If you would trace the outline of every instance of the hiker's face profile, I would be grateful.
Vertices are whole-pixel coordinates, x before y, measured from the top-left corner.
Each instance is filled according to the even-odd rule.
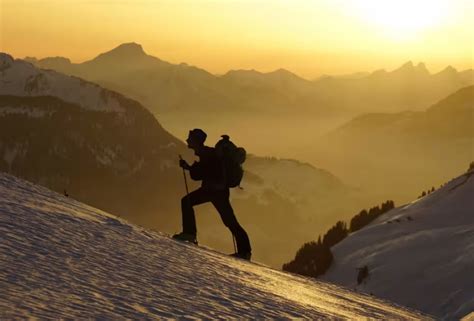
[[[198,142],[197,142],[196,138],[195,138],[192,136],[190,134],[186,140],[187,144],[189,148],[193,149],[199,146]]]

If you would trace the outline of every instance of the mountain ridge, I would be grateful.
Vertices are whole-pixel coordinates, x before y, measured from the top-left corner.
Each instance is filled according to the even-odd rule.
[[[390,113],[364,113],[332,130],[309,146],[315,150],[312,160],[320,166],[338,174],[350,183],[366,182],[365,177],[371,177],[371,189],[387,191],[382,198],[392,198],[399,202],[405,202],[427,185],[437,186],[450,177],[459,172],[472,157],[472,150],[474,142],[474,132],[472,126],[474,111],[474,86],[466,86],[446,96],[422,111],[409,111]],[[386,186],[388,178],[393,191],[389,191]],[[406,155],[410,155],[410,161],[404,162]]]
[[[120,44],[117,46],[88,60],[81,62],[72,62],[69,58],[63,57],[46,57],[40,58],[27,56],[22,59],[33,62],[41,63],[50,59],[60,58],[71,63],[71,65],[80,65],[85,63],[89,63],[100,58],[101,59],[108,56],[124,56],[132,58],[148,56],[146,57],[152,57],[162,62],[165,61],[157,57],[147,54],[141,44],[134,42],[126,42]],[[365,76],[376,73],[383,70],[388,73],[407,72],[411,73],[415,71],[431,75],[438,74],[448,69],[458,70],[449,65],[435,73],[429,71],[424,62],[419,62],[416,66],[411,59],[396,67],[390,71],[385,71],[385,69],[378,69],[370,72],[362,71],[351,73],[355,75]],[[265,72],[254,69],[230,69],[227,71],[220,74],[212,74],[217,77],[221,77],[233,72],[252,72],[258,74],[265,75],[282,73],[309,81],[316,82],[325,77],[338,77],[335,75],[327,74],[311,79],[304,78],[289,70],[284,68],[278,68],[271,71]],[[183,62],[174,64],[166,62],[171,65],[189,65]],[[473,68],[469,68],[461,71],[469,71]],[[195,67],[204,70],[203,68]]]
[[[356,75],[325,77],[314,80],[308,80],[282,68],[268,72],[262,72],[255,70],[230,70],[222,76],[215,75],[199,67],[169,63],[144,53],[143,47],[137,44],[126,44],[108,51],[102,55],[108,56],[117,51],[130,51],[138,54],[136,58],[95,59],[79,64],[71,64],[68,68],[59,63],[56,68],[39,60],[34,62],[37,66],[50,68],[98,83],[105,87],[122,93],[138,101],[165,120],[170,131],[184,140],[181,134],[198,122],[212,133],[217,130],[216,125],[238,131],[235,125],[250,118],[255,125],[249,127],[249,134],[259,135],[263,128],[271,128],[274,123],[286,118],[307,122],[312,119],[313,135],[319,136],[332,127],[339,125],[360,113],[373,112],[391,112],[403,110],[420,110],[434,103],[453,91],[470,84],[474,83],[474,73],[469,70],[460,72],[431,74],[424,63],[419,63],[415,66],[412,62],[405,63],[400,67],[390,71],[376,71],[368,74],[360,73]],[[261,152],[280,157],[301,158],[300,154],[290,154],[274,144],[270,144]],[[255,140],[241,137],[250,148],[258,151]],[[301,136],[306,137],[310,134],[303,128],[299,128]],[[296,146],[300,140],[289,142]],[[282,140],[288,139],[288,135],[278,138]],[[276,135],[283,135],[284,129]]]
[[[474,245],[474,222],[472,218],[474,211],[474,203],[471,198],[474,193],[474,169],[468,170],[427,195],[383,214],[365,227],[351,234],[331,248],[334,258],[334,262],[322,279],[388,299],[433,315],[437,318],[448,320],[460,319],[470,313],[474,307],[474,299],[472,295],[474,280],[468,276],[474,267],[474,257],[470,250]],[[361,280],[356,270],[364,267],[368,268],[366,278]]]

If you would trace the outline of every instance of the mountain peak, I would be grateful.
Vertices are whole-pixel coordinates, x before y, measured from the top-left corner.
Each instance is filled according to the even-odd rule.
[[[131,43],[125,43],[121,44],[113,50],[124,51],[131,52],[135,52],[144,53],[143,47],[139,44],[134,42],[129,42]]]
[[[443,69],[440,73],[444,73],[449,74],[457,73],[457,69],[456,69],[450,65],[447,66],[447,67]]]
[[[393,71],[394,72],[400,72],[413,71],[414,69],[414,65],[412,61],[408,61],[398,68]]]
[[[429,72],[425,64],[426,63],[421,62],[416,66],[416,70],[419,72],[426,73],[424,74],[429,74]]]
[[[278,74],[293,75],[293,73],[283,68],[280,68],[275,70],[271,72],[269,73],[271,74]]]
[[[285,77],[300,78],[297,75],[287,70],[287,69],[280,68],[278,69],[268,73],[268,75],[276,75],[281,77]]]
[[[122,58],[130,58],[137,57],[146,56],[146,54],[143,49],[141,45],[133,42],[129,43],[124,43],[113,49],[109,51],[99,55],[97,58],[113,57]]]
[[[419,75],[423,76],[426,75],[430,75],[430,73],[423,62],[418,63],[415,67],[414,63],[412,61],[408,61],[398,68],[393,71],[392,73],[404,75]]]
[[[143,51],[143,47],[139,43],[133,42],[125,42],[121,44],[116,48],[114,49],[129,50],[136,50],[144,52]]]
[[[222,77],[239,78],[247,78],[262,77],[262,73],[253,69],[239,69],[235,70],[230,70]]]

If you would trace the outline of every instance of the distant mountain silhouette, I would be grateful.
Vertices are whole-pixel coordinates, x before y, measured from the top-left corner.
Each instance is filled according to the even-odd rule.
[[[454,137],[470,138],[474,136],[474,130],[472,121],[472,117],[474,113],[474,86],[470,86],[461,89],[443,99],[429,108],[424,112],[405,112],[390,114],[365,114],[357,117],[348,123],[328,135],[334,138],[351,137],[368,134],[374,137],[380,138],[380,135],[386,134],[409,137],[409,139],[428,139],[432,140],[439,139],[448,139]]]
[[[130,58],[138,58],[149,57],[144,51],[141,45],[136,43],[124,43],[113,49],[108,52],[99,55],[95,60],[108,59],[115,58],[119,59]]]
[[[459,89],[474,84],[473,70],[457,71],[452,70],[431,74],[423,63],[408,62],[393,70],[380,70],[368,74],[364,73],[342,76],[321,77],[316,80],[307,80],[283,69],[265,73],[254,70],[233,70],[223,75],[217,76],[197,67],[181,64],[173,64],[149,55],[138,44],[124,44],[89,61],[78,64],[61,62],[54,66],[47,60],[31,61],[38,66],[56,70],[88,80],[137,100],[166,123],[167,130],[183,140],[188,129],[198,123],[212,135],[220,135],[222,127],[237,134],[235,138],[250,149],[266,155],[309,160],[307,146],[311,146],[315,138],[361,114],[409,111],[420,111]],[[240,130],[245,123],[245,131]]]
[[[436,186],[465,167],[472,157],[474,145],[474,129],[473,125],[474,109],[474,85],[461,89],[441,100],[423,112],[375,113],[361,115],[321,138],[314,146],[314,160],[341,175],[347,180],[376,184],[372,188],[398,191],[398,196],[406,200],[424,186]]]
[[[242,70],[230,71],[222,76],[215,76],[201,69],[183,64],[177,65],[166,62],[146,54],[140,45],[132,43],[122,45],[87,62],[66,66],[63,60],[55,66],[49,61],[44,59],[31,61],[41,67],[51,68],[69,74],[76,75],[103,85],[111,89],[118,90],[139,101],[156,113],[184,110],[189,112],[215,110],[230,112],[250,111],[315,113],[319,115],[339,113],[348,113],[353,116],[359,112],[393,111],[412,109],[420,109],[435,102],[451,92],[473,83],[473,70],[457,73],[454,77],[440,73],[432,76],[422,62],[415,66],[411,61],[391,72],[377,71],[367,75],[359,74],[355,77],[323,77],[313,81],[306,80],[286,70],[281,69],[268,73],[263,73],[253,70]]]
[[[207,89],[216,77],[203,70],[184,64],[174,65],[146,54],[141,46],[135,43],[126,43],[99,55],[93,59],[79,64],[72,63],[68,64],[60,63],[53,65],[48,58],[39,60],[32,59],[28,60],[41,68],[53,69],[66,74],[80,77],[100,84],[110,89],[119,91],[124,94],[137,100],[155,112],[171,109],[179,109],[183,107],[181,101],[185,99],[194,102],[195,106],[206,106],[213,100],[218,100],[217,96]]]
[[[428,76],[431,74],[430,73],[426,67],[425,64],[420,62],[416,67],[413,63],[414,62],[410,61],[390,73],[393,75],[400,75],[404,77],[409,76]]]

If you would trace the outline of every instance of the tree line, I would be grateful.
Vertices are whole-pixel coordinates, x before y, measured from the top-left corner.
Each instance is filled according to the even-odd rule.
[[[381,215],[395,207],[395,203],[390,199],[379,206],[374,206],[368,210],[364,209],[351,218],[349,228],[345,222],[339,221],[326,232],[323,237],[319,236],[317,241],[306,242],[297,252],[294,259],[290,262],[283,265],[282,270],[310,277],[317,277],[325,273],[330,266],[333,260],[333,256],[331,251],[331,247],[343,240],[351,233],[359,230],[373,221]]]

